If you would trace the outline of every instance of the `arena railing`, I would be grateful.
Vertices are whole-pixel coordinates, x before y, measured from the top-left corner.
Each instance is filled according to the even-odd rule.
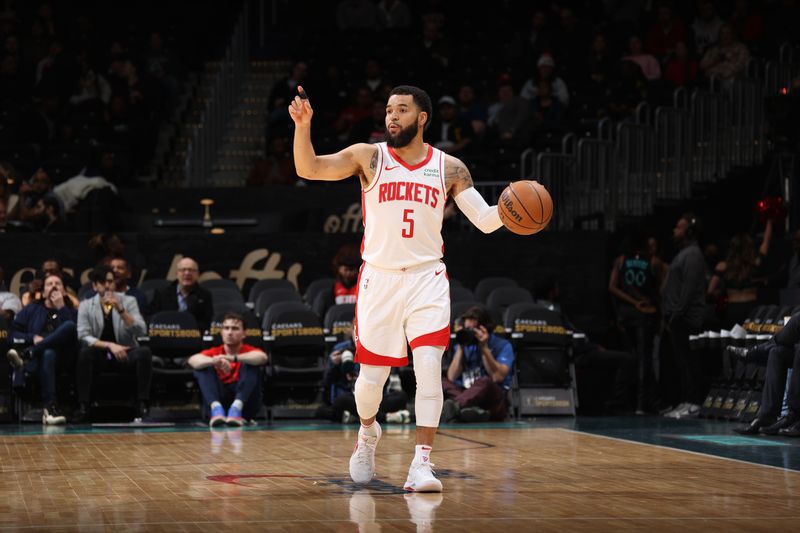
[[[248,2],[245,2],[242,11],[237,19],[229,42],[212,80],[198,124],[194,129],[188,146],[184,169],[186,186],[204,186],[210,177],[217,152],[222,145],[227,122],[238,100],[249,66],[248,34],[249,18]]]

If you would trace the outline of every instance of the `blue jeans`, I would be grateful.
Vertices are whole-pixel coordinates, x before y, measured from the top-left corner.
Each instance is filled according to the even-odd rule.
[[[30,374],[38,374],[40,381],[42,401],[46,407],[56,402],[56,362],[60,354],[69,354],[75,350],[77,341],[77,333],[76,324],[71,321],[65,321],[39,343],[31,347],[32,356],[25,367],[25,371]]]
[[[233,383],[225,384],[219,378],[214,367],[210,366],[199,370],[195,370],[194,374],[198,382],[203,398],[203,408],[204,414],[212,402],[220,402],[225,408],[236,399],[243,401],[243,417],[250,419],[254,418],[258,413],[260,407],[261,393],[260,367],[242,363],[239,370],[239,380]]]

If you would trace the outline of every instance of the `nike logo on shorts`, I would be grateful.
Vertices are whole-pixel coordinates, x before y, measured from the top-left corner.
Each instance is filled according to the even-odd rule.
[[[443,272],[444,272],[444,269],[440,270],[434,273],[435,276],[437,276]]]

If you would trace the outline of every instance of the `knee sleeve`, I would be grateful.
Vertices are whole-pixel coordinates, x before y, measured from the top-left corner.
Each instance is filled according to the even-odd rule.
[[[357,409],[360,418],[364,419],[368,419],[376,416],[382,399],[384,385],[389,375],[391,368],[387,366],[378,366],[362,364],[360,367],[360,372],[355,384],[354,391]]]
[[[416,420],[418,426],[431,427],[438,427],[443,401],[441,366],[442,356],[444,351],[441,347],[421,346],[413,350],[414,364],[417,385],[415,402]]]

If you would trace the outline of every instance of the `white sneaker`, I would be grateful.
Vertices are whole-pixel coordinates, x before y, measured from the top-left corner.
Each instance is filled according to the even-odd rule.
[[[360,426],[356,445],[350,459],[349,468],[350,475],[352,480],[357,483],[367,483],[373,478],[375,471],[375,452],[377,444],[381,437],[382,431],[378,422],[374,422],[377,432],[377,436],[364,435],[364,426]]]
[[[45,425],[62,425],[66,423],[66,419],[65,416],[61,415],[54,406],[49,407],[45,407],[42,412],[42,423]]]
[[[698,416],[700,408],[700,405],[687,403],[683,409],[679,411],[675,414],[674,418],[678,419],[687,418],[694,418]]]
[[[401,424],[405,424],[410,423],[410,412],[406,409],[386,414],[386,422],[390,423]]]
[[[436,478],[432,469],[435,465],[427,461],[412,461],[406,482],[405,481],[404,489],[411,492],[442,492],[442,483]]]
[[[683,410],[689,404],[685,402],[683,402],[671,410],[661,415],[667,418],[677,418],[677,413]]]

